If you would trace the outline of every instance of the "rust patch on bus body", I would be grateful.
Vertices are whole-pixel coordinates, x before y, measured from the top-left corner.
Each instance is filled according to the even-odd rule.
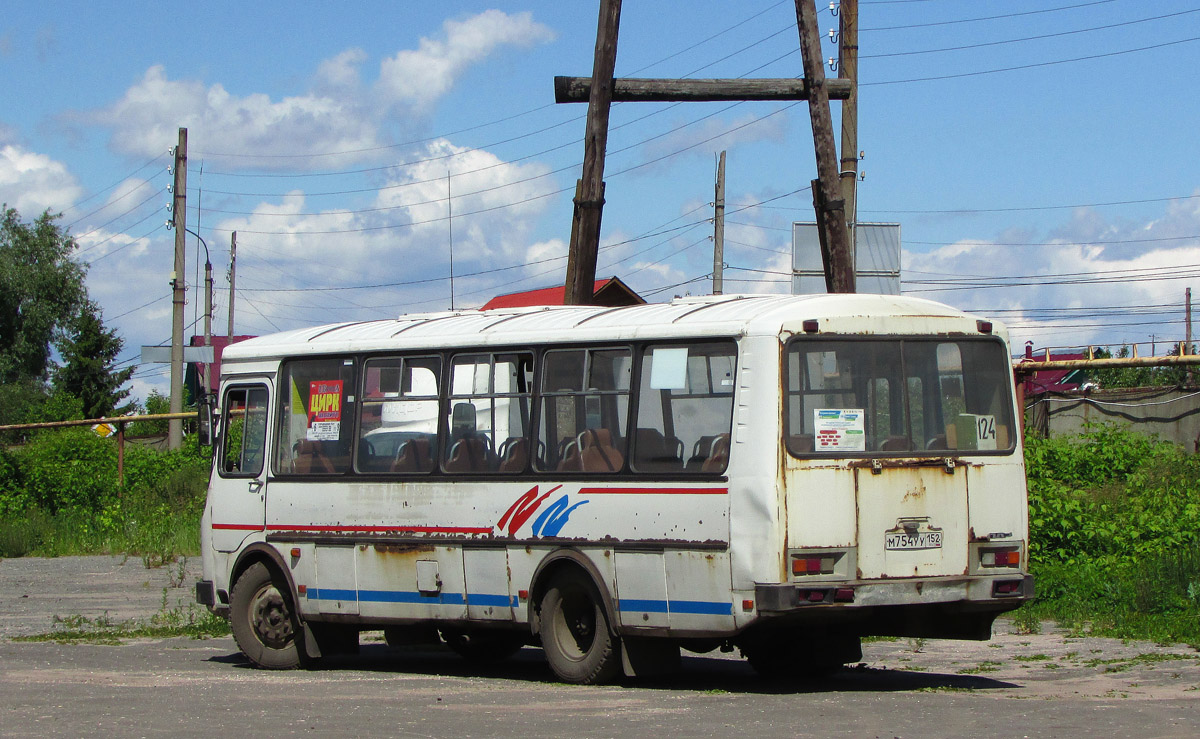
[[[407,544],[377,543],[373,545],[375,551],[380,554],[405,554],[428,553],[435,551],[435,547],[431,545],[417,544]],[[366,545],[363,545],[364,550]]]

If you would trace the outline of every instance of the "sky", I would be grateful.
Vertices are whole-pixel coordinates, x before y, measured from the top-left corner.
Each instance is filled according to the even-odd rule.
[[[554,104],[553,76],[591,76],[598,3],[592,2],[209,2],[173,7],[154,2],[11,1],[0,22],[0,199],[30,221],[48,208],[77,241],[92,297],[124,341],[123,366],[139,362],[140,346],[170,343],[174,231],[167,229],[171,155],[181,127],[188,129],[187,229],[187,268],[188,332],[203,333],[203,247],[215,269],[213,332],[228,330],[230,235],[238,233],[234,333],[260,334],[312,325],[478,306],[495,295],[563,284],[575,181],[580,176],[586,104]],[[1139,343],[1139,354],[1161,353],[1184,336],[1184,289],[1200,287],[1200,0],[860,0],[859,221],[901,224],[902,291],[1000,319],[1010,327],[1013,349]],[[712,292],[712,226],[716,157],[727,151],[724,292],[788,292],[791,284],[791,223],[813,219],[810,181],[817,175],[807,102],[616,103],[610,120],[599,276],[618,275],[651,302]],[[622,9],[617,77],[798,77],[802,75],[794,0],[628,0]],[[138,365],[132,385],[136,397],[167,388],[166,365]],[[838,26],[828,3],[816,3],[823,33]],[[824,34],[825,57],[837,56],[836,43]]]

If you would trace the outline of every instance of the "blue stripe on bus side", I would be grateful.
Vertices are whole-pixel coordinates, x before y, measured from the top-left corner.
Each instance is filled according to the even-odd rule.
[[[620,612],[669,613],[703,615],[732,615],[732,605],[727,602],[718,602],[675,600],[670,601],[651,599],[621,599],[618,605]]]
[[[466,596],[456,593],[445,593],[438,595],[425,595],[418,592],[400,591],[325,589],[309,588],[306,597],[311,600],[333,600],[388,603],[459,605],[466,605],[469,600],[470,605],[508,607],[517,607],[518,603],[516,597],[505,595],[479,594],[470,594]]]
[[[396,591],[329,589],[310,588],[306,594],[309,600],[333,600],[390,603],[488,606],[516,608],[520,605],[515,596],[492,594],[468,594],[446,593],[438,595],[424,595],[418,592],[406,591]],[[629,612],[704,615],[732,615],[732,605],[726,602],[644,599],[621,599],[618,604],[620,612]]]

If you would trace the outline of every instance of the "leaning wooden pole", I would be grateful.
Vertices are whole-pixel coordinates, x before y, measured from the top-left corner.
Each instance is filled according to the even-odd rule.
[[[816,155],[818,191],[814,193],[818,229],[824,231],[828,245],[824,266],[827,289],[830,293],[852,293],[856,291],[853,261],[850,248],[845,203],[842,195],[837,153],[833,132],[829,98],[823,66],[820,32],[817,23],[814,0],[795,0],[804,74],[809,90],[809,108]]]
[[[569,270],[566,276],[564,302],[570,305],[590,304],[592,300],[604,200],[604,167],[621,6],[621,0],[601,0],[585,137],[585,149],[582,176],[575,200],[568,260]]]

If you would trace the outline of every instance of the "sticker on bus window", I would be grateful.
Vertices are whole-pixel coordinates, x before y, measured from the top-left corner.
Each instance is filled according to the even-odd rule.
[[[308,425],[306,437],[310,441],[337,441],[340,435],[342,380],[310,382],[310,393],[308,413]]]
[[[956,420],[958,448],[963,449],[988,450],[998,450],[998,435],[995,415],[970,414],[964,413],[958,415]]]
[[[863,409],[814,409],[814,416],[815,451],[839,451],[862,452],[866,451],[865,416]]]

